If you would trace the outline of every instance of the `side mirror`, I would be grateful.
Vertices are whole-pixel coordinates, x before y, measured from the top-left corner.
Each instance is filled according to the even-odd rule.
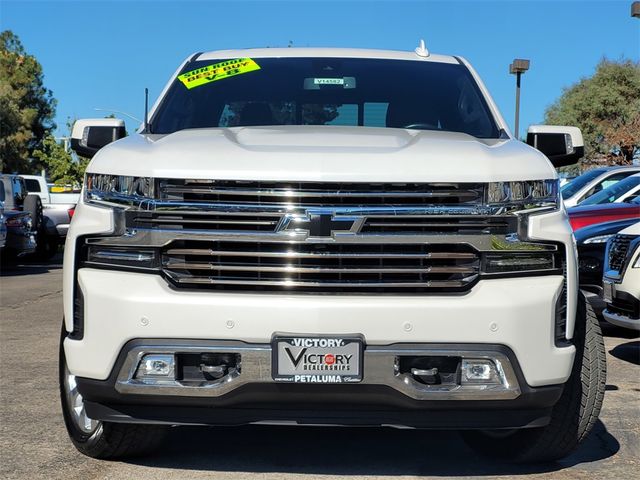
[[[71,147],[78,155],[88,158],[92,158],[100,149],[106,145],[126,136],[124,120],[112,118],[101,118],[99,119],[85,119],[77,120],[74,124],[71,135]]]
[[[565,126],[533,125],[528,128],[526,143],[544,153],[556,168],[576,163],[581,158],[584,156],[584,143],[581,131],[578,127]]]

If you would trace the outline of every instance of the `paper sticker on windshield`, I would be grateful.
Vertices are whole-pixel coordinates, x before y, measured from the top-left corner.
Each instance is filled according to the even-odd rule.
[[[179,75],[178,79],[189,89],[237,75],[246,73],[260,69],[260,66],[253,60],[249,58],[241,58],[237,59],[233,59],[203,67]]]

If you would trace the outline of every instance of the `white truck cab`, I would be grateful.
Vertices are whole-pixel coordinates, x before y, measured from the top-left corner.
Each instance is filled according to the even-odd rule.
[[[554,167],[576,162],[584,150],[578,128],[535,126],[529,130],[528,145],[515,139],[475,71],[460,57],[429,54],[424,48],[411,52],[345,49],[266,49],[201,52],[186,59],[169,81],[139,132],[124,139],[122,120],[79,121],[73,131],[72,146],[86,157],[94,155],[67,239],[64,272],[64,323],[61,348],[61,386],[63,411],[69,434],[80,451],[97,458],[144,452],[156,444],[164,425],[257,423],[375,425],[423,428],[459,428],[472,446],[489,454],[525,461],[559,458],[570,452],[595,424],[603,397],[605,359],[598,324],[578,292],[575,247]]]

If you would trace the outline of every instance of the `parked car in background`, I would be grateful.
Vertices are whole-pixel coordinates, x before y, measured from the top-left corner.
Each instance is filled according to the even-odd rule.
[[[631,201],[627,203],[613,203],[598,205],[580,205],[567,210],[572,228],[576,231],[581,228],[594,224],[607,222],[631,218],[640,219],[640,197],[636,197]]]
[[[0,254],[8,251],[15,256],[21,256],[35,251],[36,244],[32,229],[31,215],[27,212],[11,211],[5,211],[4,202],[6,197],[3,183],[0,183]]]
[[[605,270],[603,282],[604,299],[607,305],[602,315],[608,322],[618,326],[635,330],[640,330],[640,221],[620,232],[609,240],[607,244]]]
[[[39,250],[43,257],[49,257],[53,255],[57,252],[58,246],[64,243],[72,216],[79,197],[79,193],[73,192],[56,193],[51,193],[44,177],[35,175],[20,175],[25,181],[26,187],[29,193],[39,195],[43,205],[44,227],[46,239],[44,244],[40,245]]]
[[[579,284],[582,291],[589,293],[588,298],[596,313],[600,316],[605,306],[602,289],[602,279],[604,271],[604,260],[607,241],[620,231],[636,223],[637,219],[632,218],[595,224],[574,231],[578,251],[579,277]]]
[[[14,211],[10,210],[4,212],[5,223],[7,232],[5,245],[2,249],[3,254],[8,253],[10,256],[19,257],[36,252],[37,245],[36,234],[33,225],[31,213],[23,211]]]
[[[588,198],[592,195],[601,191],[621,180],[633,174],[640,173],[640,167],[622,166],[614,167],[603,167],[590,170],[584,173],[562,187],[561,191],[564,203],[567,208],[575,206]]]
[[[0,199],[0,251],[5,247],[7,234],[6,218],[4,215],[4,202]],[[4,191],[1,192],[0,198],[4,198]]]
[[[45,239],[43,208],[39,195],[28,194],[24,179],[18,175],[0,174],[0,187],[2,191],[7,230],[7,236],[6,249],[19,256],[28,253],[32,253],[37,247],[39,242]]]
[[[600,205],[602,204],[631,202],[640,195],[640,173],[629,176],[622,180],[591,196],[579,204],[580,206],[591,205]]]
[[[69,185],[63,185],[49,184],[43,176],[39,175],[21,175],[25,180],[26,186],[28,191],[39,195],[44,204],[77,204],[80,194],[79,189],[75,189]]]

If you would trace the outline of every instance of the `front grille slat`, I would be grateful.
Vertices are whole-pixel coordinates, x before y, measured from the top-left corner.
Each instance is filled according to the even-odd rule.
[[[210,263],[189,262],[191,263],[170,261],[164,266],[168,269],[173,270],[205,270],[228,271],[257,272],[294,273],[303,273],[307,274],[322,273],[342,273],[365,274],[392,273],[474,273],[476,270],[472,267],[459,267],[455,266],[443,267],[403,268],[357,268],[353,267],[335,268],[328,268],[315,266],[309,267],[283,266],[265,266],[260,264],[250,265],[225,265]]]
[[[353,182],[285,182],[268,181],[260,182],[222,180],[212,181],[167,179],[159,181],[158,190],[161,201],[186,202],[196,204],[204,204],[251,205],[259,207],[275,207],[284,205],[292,209],[303,210],[310,207],[336,207],[393,205],[397,206],[412,205],[420,206],[429,205],[450,205],[461,206],[476,205],[484,200],[484,185],[477,183],[375,183]]]
[[[158,190],[162,199],[196,202],[221,202],[263,205],[272,205],[276,203],[286,203],[302,208],[308,206],[365,205],[388,204],[463,204],[481,201],[484,193],[484,185],[471,183],[462,184],[452,183],[403,183],[319,182],[260,182],[223,180],[213,181],[167,179],[160,182]]]
[[[225,225],[236,226],[245,225],[268,226],[275,226],[279,221],[251,220],[214,220],[182,219],[160,218],[150,219],[149,222],[156,224],[176,224],[178,223],[184,225]]]
[[[208,277],[178,277],[174,279],[181,284],[208,285],[218,285],[268,287],[277,287],[292,288],[296,287],[333,289],[338,288],[359,288],[374,289],[387,288],[404,289],[427,288],[460,288],[475,280],[476,276],[466,278],[462,280],[442,281],[412,282],[347,282],[335,281],[331,282],[278,280],[242,280]]]
[[[475,259],[477,255],[473,253],[453,252],[404,253],[369,253],[365,252],[357,253],[339,253],[317,252],[292,252],[284,251],[264,252],[233,250],[226,251],[207,249],[183,249],[173,248],[166,251],[166,255],[192,255],[215,256],[232,256],[290,258],[335,258],[340,259],[351,258],[374,259],[391,259],[389,258],[401,259]]]
[[[272,190],[229,188],[195,188],[165,187],[161,191],[169,196],[190,194],[204,196],[216,196],[220,197],[229,196],[239,196],[248,197],[252,196],[263,197],[304,198],[316,197],[323,198],[366,197],[417,198],[427,197],[431,198],[435,197],[456,199],[477,198],[479,193],[471,190],[456,190],[418,191],[361,191],[339,190],[334,191],[320,190]],[[209,198],[202,198],[203,202]]]

